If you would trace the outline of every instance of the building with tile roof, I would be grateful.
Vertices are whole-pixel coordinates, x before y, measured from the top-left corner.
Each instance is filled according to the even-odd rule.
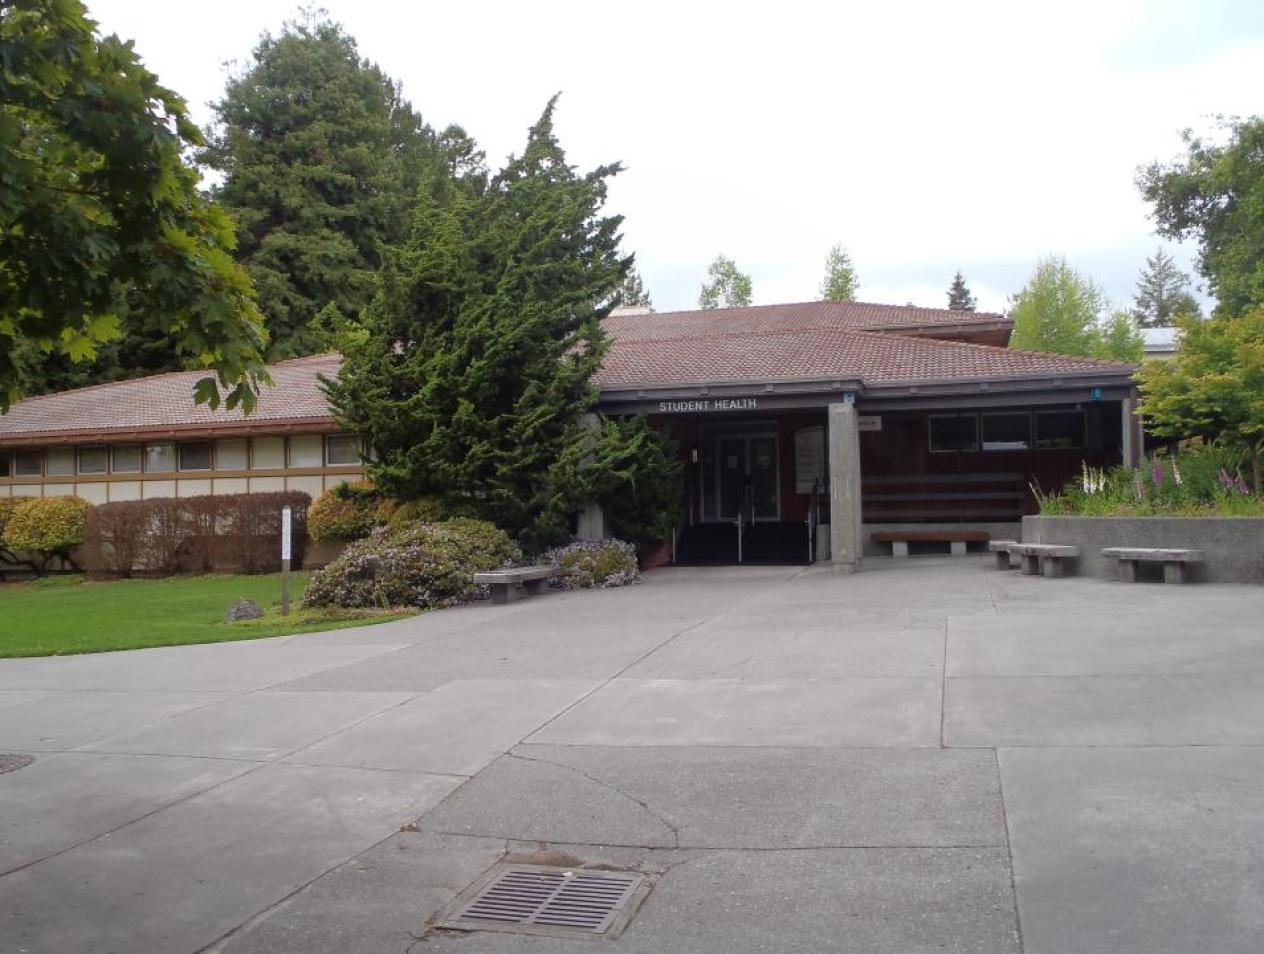
[[[605,323],[611,343],[598,377],[600,412],[644,415],[675,438],[683,461],[682,504],[686,515],[675,541],[680,560],[737,558],[736,534],[745,534],[743,558],[782,559],[830,551],[848,565],[858,561],[866,528],[980,526],[1000,532],[1034,507],[1032,487],[1056,488],[1087,464],[1105,466],[1136,459],[1141,446],[1130,364],[1007,348],[1012,322],[1005,315],[849,302],[811,302],[660,314],[644,309],[617,309]],[[320,355],[278,363],[252,416],[193,405],[193,385],[202,371],[160,375],[27,399],[0,417],[0,494],[78,493],[91,501],[273,489],[319,490],[361,474],[359,440],[341,432],[325,401],[320,379],[337,374],[339,356]]]

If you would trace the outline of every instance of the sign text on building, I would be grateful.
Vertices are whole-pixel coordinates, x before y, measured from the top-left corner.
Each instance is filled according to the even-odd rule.
[[[758,399],[751,397],[745,398],[683,400],[681,401],[660,401],[658,407],[659,413],[697,413],[754,410],[758,408]]]

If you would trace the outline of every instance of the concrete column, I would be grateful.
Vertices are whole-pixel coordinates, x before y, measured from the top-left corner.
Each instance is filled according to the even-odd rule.
[[[1143,448],[1143,437],[1140,419],[1136,413],[1136,398],[1131,396],[1122,400],[1121,404],[1122,424],[1122,463],[1127,467],[1136,467],[1140,464]]]
[[[607,537],[604,511],[600,504],[594,502],[587,505],[577,514],[576,535],[579,540],[590,541],[600,541]],[[581,419],[581,423],[584,428],[594,435],[601,429],[600,421],[597,415],[593,413],[585,413]]]
[[[861,565],[863,549],[861,503],[861,477],[857,413],[854,404],[837,403],[828,406],[828,444],[831,554],[833,567],[837,571],[849,573],[856,571]]]

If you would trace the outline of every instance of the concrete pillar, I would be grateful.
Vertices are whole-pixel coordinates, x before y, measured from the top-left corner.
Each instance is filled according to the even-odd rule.
[[[579,540],[590,541],[600,541],[607,537],[604,511],[600,504],[594,502],[586,505],[577,515],[576,536]],[[585,413],[581,419],[582,426],[595,436],[600,430],[601,425],[598,416],[593,413]]]
[[[863,546],[861,499],[861,476],[857,414],[854,404],[837,403],[828,406],[828,443],[831,557],[834,570],[850,573],[859,569],[862,560]]]
[[[1136,414],[1136,398],[1131,396],[1122,400],[1121,404],[1122,424],[1122,462],[1124,466],[1134,468],[1140,465],[1143,449],[1143,436],[1140,417]]]

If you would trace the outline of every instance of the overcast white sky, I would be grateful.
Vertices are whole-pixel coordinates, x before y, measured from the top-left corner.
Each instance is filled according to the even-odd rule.
[[[634,2],[451,2],[328,0],[323,3],[436,127],[457,121],[479,140],[494,163],[518,147],[551,93],[562,90],[557,128],[572,161],[583,167],[619,160],[627,167],[612,187],[610,208],[626,216],[624,234],[659,310],[694,307],[706,265],[722,251],[752,275],[757,304],[815,299],[827,249],[842,242],[858,267],[861,300],[942,307],[952,273],[960,267],[985,309],[1003,310],[1042,253],[1059,253],[1099,282],[1117,304],[1130,301],[1138,268],[1158,242],[1133,182],[1137,165],[1178,155],[1182,127],[1210,128],[1212,115],[1264,113],[1264,5],[1257,0],[990,2]],[[223,87],[226,61],[245,62],[261,31],[276,29],[299,8],[294,0],[221,0],[210,6],[179,0],[87,0],[103,30],[132,38],[150,68],[187,99],[203,124]]]

